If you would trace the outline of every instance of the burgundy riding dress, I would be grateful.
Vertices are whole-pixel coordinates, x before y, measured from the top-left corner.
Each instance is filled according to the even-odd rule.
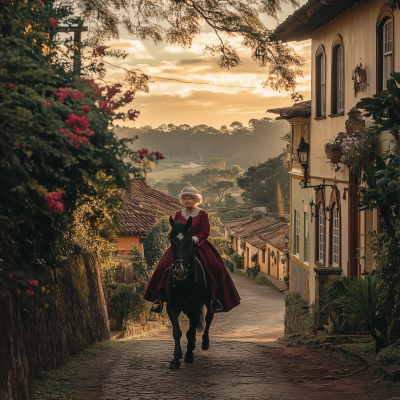
[[[208,282],[215,294],[221,302],[223,306],[223,311],[227,312],[240,304],[240,297],[217,249],[207,240],[210,234],[210,224],[208,215],[206,211],[200,209],[199,214],[192,218],[192,225],[189,230],[192,237],[196,236],[200,242],[196,245],[196,249],[202,260],[207,271],[208,277]],[[159,297],[159,290],[165,286],[168,272],[171,267],[171,247],[169,247],[157,266],[150,279],[143,297],[147,301],[153,302]],[[187,223],[186,219],[179,210],[175,215],[174,221],[177,222]]]

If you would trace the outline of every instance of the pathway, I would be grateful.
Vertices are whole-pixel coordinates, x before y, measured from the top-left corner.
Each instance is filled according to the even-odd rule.
[[[258,285],[246,277],[233,275],[233,279],[242,298],[242,304],[230,313],[217,315],[211,329],[211,349],[205,352],[198,347],[195,351],[195,360],[193,364],[182,363],[180,370],[168,370],[169,363],[173,357],[173,342],[171,329],[139,339],[125,340],[120,350],[114,350],[95,360],[81,377],[72,399],[77,400],[189,399],[244,400],[316,400],[377,399],[381,400],[400,399],[400,385],[379,379],[377,373],[370,370],[362,371],[356,365],[346,363],[334,355],[322,351],[283,346],[274,341],[283,334],[284,301],[282,293],[273,288]],[[187,332],[184,325],[182,331]]]

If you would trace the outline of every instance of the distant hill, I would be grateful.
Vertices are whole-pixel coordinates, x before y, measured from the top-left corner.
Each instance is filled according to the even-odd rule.
[[[219,130],[204,124],[192,127],[186,124],[176,126],[172,124],[162,125],[154,129],[149,126],[137,128],[117,127],[116,132],[120,138],[131,138],[138,134],[139,138],[134,143],[134,148],[147,148],[152,151],[157,150],[162,152],[166,158],[165,162],[194,162],[203,164],[213,157],[228,158],[227,166],[238,165],[245,169],[263,162],[280,154],[285,144],[280,138],[290,129],[286,121],[275,121],[270,118],[266,117],[261,119],[251,119],[247,127],[236,121],[231,123],[229,127],[224,125]]]

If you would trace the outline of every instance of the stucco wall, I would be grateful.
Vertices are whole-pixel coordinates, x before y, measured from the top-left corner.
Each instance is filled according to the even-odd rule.
[[[133,244],[137,245],[139,249],[143,252],[143,247],[142,243],[139,242],[140,238],[139,236],[118,236],[118,240],[117,245],[118,250],[132,250],[132,246]]]
[[[310,282],[310,273],[301,265],[294,259],[292,257],[290,266],[291,280],[291,291],[294,292],[299,293],[301,298],[308,303],[310,303],[310,290],[309,286]]]

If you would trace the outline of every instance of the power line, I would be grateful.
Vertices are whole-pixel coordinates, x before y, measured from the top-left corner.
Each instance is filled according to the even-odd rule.
[[[180,83],[191,84],[205,85],[221,87],[238,88],[244,88],[248,89],[253,88],[258,88],[253,86],[249,87],[232,85],[217,84],[211,83],[201,82],[185,81],[173,78],[161,77],[163,76],[147,75],[153,78],[168,80],[173,81]],[[129,70],[123,67],[114,65],[104,60],[102,61],[114,67],[123,69],[129,72]]]

